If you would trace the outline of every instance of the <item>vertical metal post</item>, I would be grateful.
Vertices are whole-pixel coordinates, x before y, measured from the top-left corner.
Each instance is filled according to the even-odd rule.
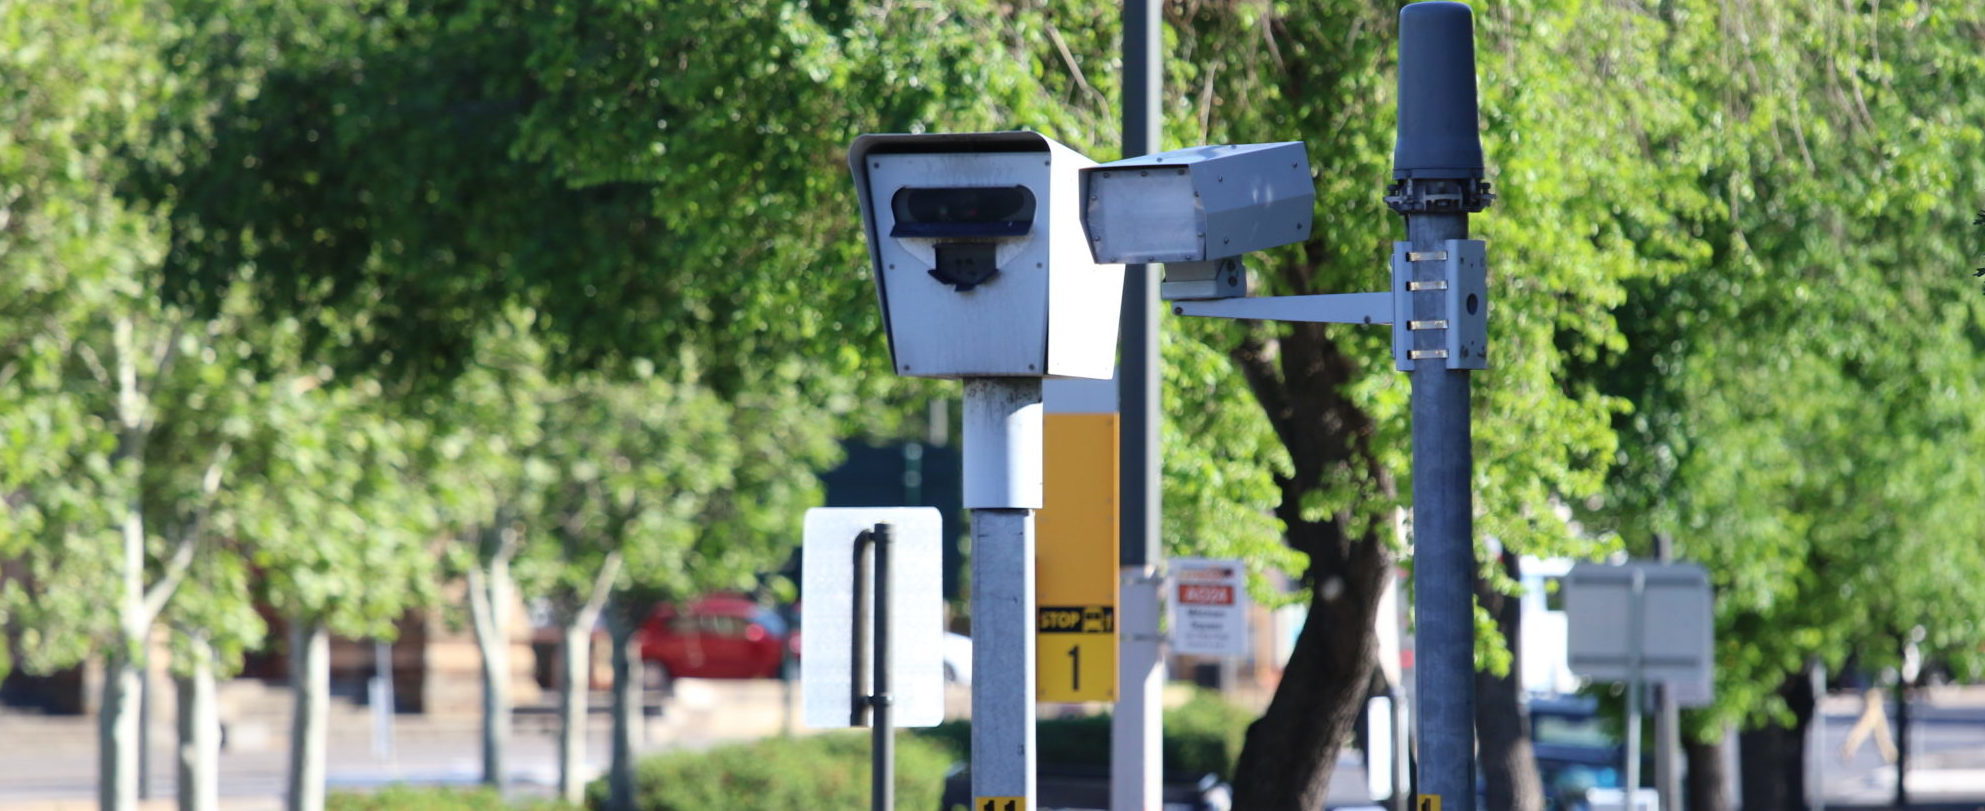
[[[966,380],[963,426],[965,463],[964,506],[971,510],[971,538],[973,658],[971,780],[974,797],[1022,798],[1018,807],[1036,808],[1035,684],[1034,511],[1040,508],[1042,496],[1042,386],[1039,378],[975,378]]]
[[[1910,657],[1910,642],[1906,634],[1900,638],[1899,663],[1894,693],[1896,702],[1894,733],[1897,755],[1895,761],[1895,784],[1892,802],[1893,808],[1906,809],[1910,804],[1907,781],[1910,750],[1910,696],[1911,680],[1907,663]]]
[[[874,604],[873,694],[867,699],[872,709],[872,810],[877,811],[894,811],[894,743],[891,710],[890,675],[892,658],[890,651],[891,600],[890,577],[891,524],[879,523],[872,529]]]
[[[850,726],[868,726],[869,714],[870,677],[874,666],[869,638],[869,625],[873,617],[870,557],[873,537],[872,532],[865,531],[857,536],[853,549],[853,586],[851,634]]]
[[[1472,510],[1472,457],[1469,371],[1447,357],[1445,327],[1456,314],[1446,313],[1445,262],[1410,258],[1411,276],[1411,320],[1431,326],[1410,332],[1413,500],[1416,633],[1416,716],[1420,751],[1418,795],[1437,798],[1443,811],[1473,811],[1475,803],[1473,578],[1475,573]],[[1409,256],[1444,257],[1448,241],[1468,237],[1468,213],[1482,210],[1489,202],[1479,139],[1471,11],[1464,3],[1423,2],[1406,5],[1400,12],[1398,131],[1388,205],[1404,216]]]
[[[1387,807],[1391,811],[1409,811],[1414,788],[1413,761],[1413,714],[1410,710],[1416,703],[1412,692],[1418,670],[1400,661],[1400,679],[1392,686],[1391,719],[1393,730],[1392,784],[1393,792]],[[1402,654],[1406,649],[1410,616],[1403,598],[1395,597],[1395,611],[1392,617],[1383,617],[1381,621],[1394,623],[1399,636]],[[1404,576],[1396,571],[1388,572],[1395,595],[1403,595],[1405,591]],[[1404,515],[1395,515],[1395,527],[1404,523]]]
[[[1421,767],[1420,794],[1441,796],[1443,811],[1472,811],[1474,792],[1474,669],[1473,578],[1475,562],[1472,534],[1470,379],[1467,370],[1449,370],[1438,360],[1419,361],[1411,375],[1416,633],[1416,689]],[[1413,251],[1436,251],[1445,240],[1466,237],[1466,214],[1408,216],[1408,232]],[[1431,330],[1415,334],[1420,348],[1439,347],[1443,337]],[[1439,291],[1412,295],[1441,298]]]
[[[1808,765],[1807,784],[1808,788],[1806,793],[1809,811],[1825,811],[1824,782],[1826,760],[1822,755],[1827,751],[1826,720],[1823,706],[1826,694],[1827,669],[1824,662],[1816,657],[1809,663],[1809,677],[1814,703],[1806,761]],[[1670,806],[1664,797],[1663,809],[1680,807]],[[1657,782],[1659,778],[1659,767],[1657,763]]]
[[[1682,808],[1681,776],[1677,765],[1680,749],[1679,709],[1672,683],[1664,681],[1655,685],[1655,783],[1661,809],[1671,810]],[[1674,561],[1673,538],[1664,533],[1655,535],[1656,556],[1658,561],[1665,563]]]
[[[1626,701],[1625,742],[1623,772],[1625,776],[1623,809],[1638,809],[1636,798],[1640,782],[1641,738],[1641,701],[1645,612],[1645,572],[1636,567],[1632,574],[1631,596],[1629,602],[1628,677]]]
[[[1164,674],[1158,625],[1162,548],[1158,533],[1161,510],[1160,467],[1159,282],[1154,269],[1146,265],[1128,265],[1120,333],[1121,473],[1120,598],[1125,620],[1120,637],[1118,700],[1113,715],[1111,737],[1111,808],[1115,811],[1156,811],[1161,800],[1160,768],[1161,696]],[[1123,0],[1122,157],[1147,155],[1157,149],[1161,133],[1162,21],[1158,0]]]
[[[394,741],[393,720],[396,700],[394,695],[392,643],[383,640],[375,640],[374,653],[375,675],[370,685],[369,702],[372,706],[373,732],[372,750],[375,757],[390,758],[394,755]]]

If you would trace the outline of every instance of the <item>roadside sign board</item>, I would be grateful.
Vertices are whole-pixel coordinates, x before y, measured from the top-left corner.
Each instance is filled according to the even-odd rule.
[[[1044,425],[1044,503],[1036,518],[1036,698],[1048,702],[1114,701],[1117,695],[1118,643],[1116,616],[1119,594],[1118,415],[1114,413],[1055,413],[1056,395],[1050,391]]]
[[[1175,558],[1170,561],[1170,636],[1172,653],[1178,654],[1231,657],[1243,657],[1248,654],[1246,568],[1242,561],[1221,559]]]
[[[1713,664],[1711,591],[1705,569],[1694,563],[1632,563],[1621,565],[1579,563],[1561,581],[1568,624],[1568,665],[1579,675],[1605,681],[1631,680],[1637,644],[1641,681],[1675,684],[1678,699],[1687,706],[1708,703]],[[1641,582],[1639,603],[1636,607],[1634,584],[1637,575]]]
[[[805,515],[802,574],[801,681],[805,724],[818,728],[850,726],[853,683],[854,588],[855,584],[854,554],[857,537],[879,523],[892,524],[890,579],[891,689],[893,725],[900,727],[936,726],[943,718],[941,554],[942,520],[938,509],[922,507],[811,508]]]

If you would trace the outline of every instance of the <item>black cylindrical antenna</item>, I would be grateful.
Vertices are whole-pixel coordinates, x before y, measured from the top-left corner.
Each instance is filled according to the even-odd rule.
[[[1479,133],[1471,9],[1461,2],[1415,2],[1400,9],[1398,123],[1394,165],[1395,179],[1418,178],[1466,179],[1483,177],[1484,162]]]

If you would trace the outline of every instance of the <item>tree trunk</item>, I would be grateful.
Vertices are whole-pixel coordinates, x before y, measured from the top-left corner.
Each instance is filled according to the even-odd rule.
[[[585,741],[591,662],[591,626],[574,623],[564,628],[561,648],[560,723],[558,754],[559,762],[558,781],[559,795],[568,802],[577,803],[583,799],[584,782],[581,776],[585,758]]]
[[[1687,763],[1686,786],[1686,808],[1690,811],[1733,811],[1730,801],[1729,774],[1726,768],[1727,755],[1722,736],[1712,742],[1703,742],[1691,736],[1685,736],[1683,745]]]
[[[568,803],[577,804],[583,799],[584,783],[581,773],[585,765],[588,702],[591,684],[591,639],[593,630],[618,578],[621,564],[621,555],[617,550],[609,553],[595,573],[591,591],[564,624],[561,652],[563,678],[560,687],[559,793]]]
[[[639,746],[643,720],[645,675],[639,647],[639,618],[630,606],[616,606],[609,613],[609,629],[612,641],[613,690],[611,759],[609,773],[610,798],[608,811],[634,811],[634,755]]]
[[[1499,593],[1488,580],[1478,573],[1475,582],[1476,599],[1493,617],[1512,654],[1507,675],[1499,677],[1486,670],[1478,670],[1475,678],[1476,700],[1476,726],[1480,759],[1486,786],[1486,808],[1498,811],[1543,811],[1543,789],[1532,747],[1529,721],[1522,699],[1520,643],[1521,637],[1521,599]],[[1508,576],[1521,582],[1518,557],[1505,549],[1497,561]]]
[[[216,712],[212,649],[205,640],[197,637],[190,642],[192,657],[180,673],[176,674],[178,750],[177,757],[177,798],[179,811],[218,811],[218,780],[219,726]]]
[[[99,800],[101,811],[134,811],[139,798],[140,716],[138,711],[150,621],[146,608],[145,567],[146,540],[140,488],[143,466],[142,447],[145,435],[139,425],[142,416],[129,348],[130,329],[128,319],[116,322],[117,333],[120,437],[116,463],[129,468],[128,492],[120,522],[122,592],[118,618],[120,635],[106,659],[99,714]]]
[[[329,686],[328,634],[321,620],[313,618],[292,621],[290,632],[291,681],[293,701],[286,811],[323,811],[326,786],[326,734]]]
[[[1311,590],[1310,608],[1280,683],[1265,714],[1249,726],[1235,773],[1235,807],[1265,811],[1307,811],[1323,807],[1331,773],[1343,744],[1354,727],[1376,660],[1375,614],[1389,555],[1382,541],[1371,537],[1353,547],[1357,578],[1324,577]]]
[[[1275,513],[1284,523],[1287,545],[1308,556],[1309,611],[1268,711],[1250,727],[1236,766],[1235,807],[1258,811],[1310,811],[1322,807],[1335,761],[1365,699],[1376,652],[1374,617],[1394,559],[1383,522],[1348,512],[1318,515],[1305,508],[1317,495],[1350,482],[1387,497],[1398,490],[1371,443],[1377,426],[1343,389],[1361,365],[1333,341],[1323,324],[1284,324],[1278,338],[1256,330],[1230,353],[1289,455],[1293,470],[1275,477],[1281,497]]]
[[[1800,809],[1807,807],[1805,792],[1805,752],[1806,730],[1816,708],[1810,680],[1803,670],[1787,675],[1778,692],[1795,715],[1795,724],[1790,728],[1771,726],[1744,732],[1740,735],[1741,805],[1745,808]]]
[[[513,586],[509,565],[510,550],[515,545],[506,539],[503,548],[481,560],[469,571],[469,594],[473,633],[480,657],[483,696],[481,742],[482,784],[501,789],[506,781],[506,758],[511,726],[512,704],[510,692],[510,643],[507,621]],[[515,534],[511,530],[492,531],[507,538]]]
[[[136,765],[137,759],[137,706],[141,669],[126,653],[137,649],[139,643],[126,640],[123,648],[112,650],[106,660],[99,705],[98,728],[99,761],[98,786],[100,811],[135,811],[138,800]]]

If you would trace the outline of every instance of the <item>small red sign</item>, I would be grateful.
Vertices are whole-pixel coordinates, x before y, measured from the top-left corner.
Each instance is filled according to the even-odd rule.
[[[1234,587],[1223,585],[1180,584],[1179,589],[1179,600],[1182,604],[1205,605],[1232,605],[1234,601]]]

